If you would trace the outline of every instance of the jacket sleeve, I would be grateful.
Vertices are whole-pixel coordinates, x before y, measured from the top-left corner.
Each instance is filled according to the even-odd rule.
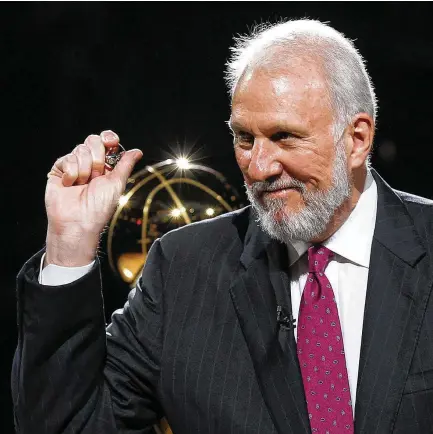
[[[85,434],[152,433],[152,426],[163,414],[157,394],[162,346],[162,274],[163,260],[160,244],[157,240],[150,250],[143,273],[137,285],[130,293],[124,308],[117,311],[112,315],[112,323],[105,328],[99,261],[97,261],[89,273],[72,283],[56,287],[40,285],[38,281],[38,267],[43,251],[39,252],[24,265],[17,277],[18,319],[18,343],[12,368],[12,389],[16,429],[21,434],[81,433]]]

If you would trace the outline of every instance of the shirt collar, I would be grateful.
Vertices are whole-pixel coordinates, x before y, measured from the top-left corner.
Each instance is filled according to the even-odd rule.
[[[360,197],[357,204],[345,222],[323,245],[338,255],[363,267],[369,268],[371,247],[375,225],[377,206],[377,186],[369,169],[366,178],[363,192]],[[307,251],[311,244],[301,241],[295,240],[290,242],[288,246],[289,252],[289,261],[291,266]]]

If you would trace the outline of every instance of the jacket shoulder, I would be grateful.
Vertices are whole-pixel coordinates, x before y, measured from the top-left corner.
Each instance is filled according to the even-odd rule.
[[[412,194],[405,192],[395,190],[395,192],[403,202],[412,218],[418,220],[420,219],[425,221],[429,224],[433,224],[433,200]]]
[[[230,243],[237,241],[243,244],[248,226],[250,217],[250,206],[234,211],[209,219],[189,224],[177,229],[173,230],[162,236],[160,241],[162,249],[168,254],[175,249],[181,247],[189,250],[192,248],[199,249],[203,246],[207,246],[218,243]]]
[[[395,191],[395,192],[400,198],[404,204],[415,226],[420,237],[430,246],[433,242],[433,200],[405,192]]]
[[[406,205],[410,207],[411,206],[418,207],[420,206],[425,207],[428,209],[433,210],[433,200],[419,196],[409,193],[397,190],[394,190],[395,192]]]

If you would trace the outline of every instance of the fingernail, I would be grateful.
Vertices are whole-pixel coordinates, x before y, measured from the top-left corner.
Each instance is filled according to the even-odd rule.
[[[102,133],[101,132],[102,138],[105,141],[113,141],[117,139],[118,139],[118,135],[110,131],[107,131]]]
[[[143,154],[141,150],[137,149],[132,149],[134,150],[130,150],[130,151],[133,156],[134,160],[138,161],[141,157],[142,159]]]

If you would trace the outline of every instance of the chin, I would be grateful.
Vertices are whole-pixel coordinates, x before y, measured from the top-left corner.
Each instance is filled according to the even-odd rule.
[[[305,208],[305,204],[302,204],[298,201],[291,201],[273,200],[271,201],[266,201],[265,205],[262,201],[262,210],[265,212],[276,221],[278,222],[289,219],[299,214]]]
[[[268,212],[268,218],[272,219],[275,223],[279,224],[284,221],[286,221],[288,217],[286,212],[285,209],[281,209],[276,211],[270,212]]]
[[[295,209],[287,204],[283,204],[277,207],[274,202],[272,208],[254,207],[262,230],[272,238],[284,243],[295,240],[308,242],[314,239],[324,231],[328,223],[328,216],[320,214],[318,215],[310,210],[306,206]]]

